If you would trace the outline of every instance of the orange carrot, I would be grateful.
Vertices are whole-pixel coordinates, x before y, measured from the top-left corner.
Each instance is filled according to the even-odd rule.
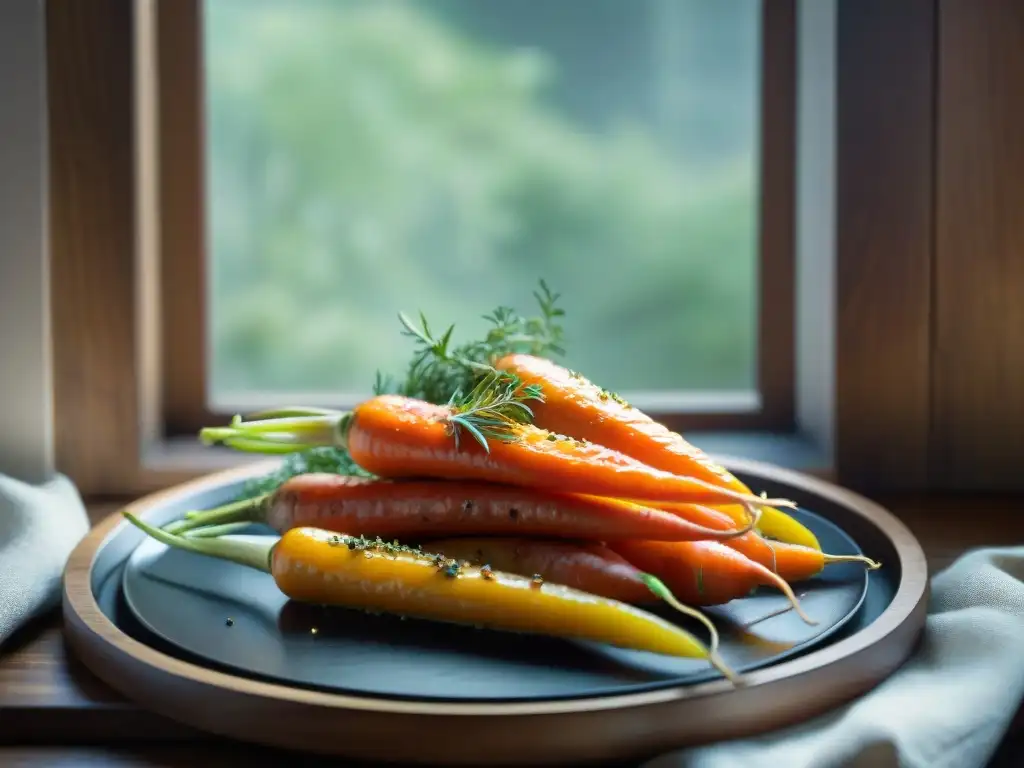
[[[790,601],[794,609],[803,620],[812,625],[817,623],[804,613],[790,585],[777,574],[728,546],[713,541],[687,542],[622,541],[609,543],[609,547],[637,568],[660,578],[682,602],[692,605],[718,605],[749,595],[756,587],[767,586],[778,588]]]
[[[870,571],[880,567],[878,563],[865,556],[843,556],[827,554],[818,549],[785,542],[767,540],[753,530],[741,535],[724,539],[722,543],[776,573],[789,583],[810,579],[821,572],[827,565],[845,562],[862,562]],[[719,510],[708,507],[701,507],[697,510],[686,508],[688,519],[703,526],[721,531],[733,528],[732,518]],[[674,504],[660,503],[658,507],[665,510],[683,512],[682,508]]]
[[[531,577],[537,582],[550,582],[621,602],[642,605],[662,600],[680,612],[702,623],[708,630],[711,637],[710,649],[713,653],[720,643],[716,626],[703,614],[680,603],[657,577],[642,572],[603,544],[588,542],[572,542],[506,537],[484,538],[457,537],[446,539],[429,540],[421,544],[422,549],[487,570],[491,569]]]
[[[862,555],[832,555],[809,547],[783,542],[767,542],[761,541],[771,552],[765,563],[760,557],[754,558],[763,565],[774,570],[778,575],[791,584],[808,580],[819,574],[829,565],[843,563],[859,563],[865,565],[868,570],[875,570],[881,567],[880,563]],[[745,545],[741,545],[734,548],[742,552]]]
[[[681,436],[617,396],[602,389],[581,375],[546,359],[526,354],[510,354],[494,363],[497,369],[516,375],[524,384],[542,387],[544,400],[533,407],[535,425],[551,431],[602,445],[638,460],[656,469],[701,480],[743,494],[750,494],[750,488]],[[770,500],[762,499],[762,513],[758,526],[759,531],[774,538],[821,549],[812,532],[772,506]],[[744,511],[726,502],[723,508],[739,525],[745,515]]]
[[[230,427],[203,429],[199,436],[208,443],[221,443],[247,452],[290,452],[317,446],[336,445],[347,449],[355,463],[371,474],[391,478],[431,478],[486,481],[540,489],[651,502],[662,501],[710,505],[742,503],[792,507],[792,502],[767,499],[657,469],[604,446],[563,437],[520,420],[523,408],[529,414],[515,385],[500,393],[483,382],[465,403],[441,406],[397,395],[381,395],[359,404],[352,412],[271,418],[247,422],[236,419]]]
[[[676,541],[727,538],[749,531],[754,520],[752,515],[745,529],[714,529],[698,525],[684,519],[686,505],[678,515],[613,499],[475,481],[455,483],[442,480],[396,480],[316,473],[293,476],[271,493],[204,512],[190,513],[187,518],[164,527],[175,534],[201,527],[246,521],[264,523],[281,533],[296,527],[314,527],[357,536],[363,535],[405,539],[427,533],[433,536],[458,535],[505,535],[602,540],[630,538]]]

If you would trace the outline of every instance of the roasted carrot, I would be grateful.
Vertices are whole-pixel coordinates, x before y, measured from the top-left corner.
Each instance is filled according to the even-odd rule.
[[[870,570],[876,570],[881,565],[866,556],[844,556],[827,554],[818,549],[792,543],[766,540],[755,531],[748,532],[722,540],[724,544],[776,573],[789,583],[810,579],[821,572],[827,565],[846,562],[860,562]],[[687,518],[703,526],[719,530],[732,529],[733,519],[720,510],[710,507],[686,508]],[[679,509],[676,505],[660,503],[658,507],[669,511]]]
[[[460,566],[458,562],[405,546],[379,543],[314,528],[293,528],[271,544],[233,539],[181,537],[149,525],[125,511],[126,519],[165,545],[234,562],[271,574],[277,587],[286,597],[300,602],[368,610],[430,620],[487,627],[498,630],[584,639],[621,647],[675,656],[708,659],[732,679],[734,674],[692,634],[636,607],[555,584],[535,584],[529,577]]]
[[[483,538],[458,537],[425,541],[421,545],[424,550],[479,567],[513,573],[563,585],[599,596],[637,605],[663,601],[680,612],[702,623],[711,636],[710,651],[717,652],[719,636],[716,628],[709,618],[696,609],[683,605],[657,577],[643,573],[605,545],[593,542],[576,542],[504,537]]]
[[[739,552],[778,574],[788,583],[805,581],[814,577],[828,565],[844,562],[857,562],[865,564],[870,571],[881,567],[879,563],[863,555],[830,555],[812,547],[784,542],[769,541],[760,536],[756,530],[751,530],[741,535],[722,540],[722,544]],[[698,524],[719,530],[732,529],[732,518],[720,510],[712,507],[685,510],[688,519]],[[673,510],[678,506],[670,504],[658,504],[658,509]]]
[[[711,541],[685,542],[623,541],[608,543],[609,547],[641,571],[652,574],[661,579],[678,599],[689,605],[719,605],[748,595],[758,586],[776,587],[786,596],[799,616],[809,624],[817,624],[802,609],[790,585],[777,574],[739,552],[721,543]]]
[[[517,382],[500,391],[486,380],[459,405],[440,406],[397,395],[380,395],[362,403],[349,413],[262,419],[245,423],[237,418],[231,426],[201,430],[200,438],[208,444],[221,443],[247,452],[288,452],[326,444],[347,448],[355,463],[371,474],[391,478],[431,478],[486,481],[541,489],[651,502],[664,501],[712,505],[744,503],[793,506],[786,500],[771,500],[656,469],[617,451],[595,444],[560,436],[521,420],[529,411]]]
[[[774,571],[787,582],[792,583],[808,580],[820,574],[828,565],[843,563],[857,563],[865,565],[868,570],[875,570],[881,567],[880,563],[862,555],[832,555],[809,547],[783,542],[765,542],[761,541],[772,551],[767,558],[760,557],[752,558]],[[745,544],[734,548],[741,552]]]
[[[515,375],[525,385],[540,386],[544,399],[533,407],[534,423],[543,429],[602,445],[663,471],[697,479],[743,494],[750,494],[750,489],[723,467],[712,461],[705,453],[678,434],[614,394],[603,390],[582,375],[544,358],[526,354],[510,354],[496,361],[495,368]],[[757,527],[760,532],[773,538],[820,549],[816,537],[797,521],[774,507],[770,500],[762,499],[762,513]],[[723,508],[739,525],[745,517],[745,511],[724,501]]]
[[[684,518],[688,504],[677,515],[610,498],[568,494],[494,483],[433,480],[397,480],[311,473],[292,477],[272,493],[204,512],[190,514],[187,519],[163,527],[175,534],[203,526],[243,521],[265,523],[281,533],[291,528],[310,526],[348,534],[406,538],[429,532],[432,536],[457,535],[512,535],[603,540],[630,538],[678,541],[683,540],[724,539],[750,531],[754,521],[753,514],[743,529],[722,530],[695,525]]]

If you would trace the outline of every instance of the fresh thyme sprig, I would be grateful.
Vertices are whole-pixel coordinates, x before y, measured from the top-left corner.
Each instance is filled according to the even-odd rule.
[[[515,439],[516,425],[532,422],[533,412],[525,402],[532,400],[543,402],[542,388],[537,385],[523,385],[515,375],[503,372],[493,371],[479,381],[466,397],[457,391],[451,397],[448,404],[453,410],[447,420],[455,441],[456,450],[460,449],[460,431],[465,430],[489,453],[488,439],[507,441]]]
[[[376,371],[373,394],[397,393],[439,404],[451,403],[462,391],[472,393],[497,372],[491,367],[498,358],[514,352],[524,352],[540,356],[564,355],[564,331],[560,320],[566,313],[559,305],[560,294],[552,292],[544,280],[540,280],[538,289],[532,292],[540,311],[535,317],[523,317],[510,307],[500,305],[484,317],[489,326],[483,337],[458,345],[453,345],[454,324],[438,337],[434,334],[425,316],[421,312],[418,327],[406,315],[400,315],[403,336],[413,339],[416,347],[402,380]],[[272,473],[246,482],[239,498],[251,498],[273,491],[291,477],[313,471],[346,475],[367,475],[343,448],[324,446],[286,455],[281,466]],[[453,429],[467,432],[479,441],[479,437],[498,439],[509,433],[509,424],[500,420],[496,424],[488,414],[468,409],[453,419]],[[506,403],[502,407],[521,413],[521,407]],[[524,387],[521,400],[533,399]]]
[[[560,294],[551,291],[542,279],[533,294],[540,310],[540,315],[525,319],[510,307],[500,306],[482,317],[490,326],[483,338],[455,346],[452,342],[454,324],[438,336],[433,333],[425,316],[421,312],[418,326],[402,313],[399,318],[403,328],[402,334],[414,340],[416,347],[402,384],[397,384],[394,378],[377,373],[374,394],[397,393],[438,404],[446,403],[455,391],[470,391],[481,378],[493,373],[493,364],[500,357],[515,352],[525,352],[540,356],[563,355],[564,331],[560,321],[566,312],[558,305]]]

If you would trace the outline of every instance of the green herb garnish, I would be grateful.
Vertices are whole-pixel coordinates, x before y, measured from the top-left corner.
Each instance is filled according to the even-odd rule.
[[[457,413],[450,421],[457,440],[463,430],[486,447],[486,439],[509,439],[512,424],[533,417],[525,401],[540,398],[539,387],[521,387],[513,375],[494,370],[493,365],[503,355],[520,352],[543,356],[562,355],[564,333],[560,320],[566,313],[557,305],[560,295],[551,291],[542,279],[534,294],[540,313],[533,317],[523,317],[508,307],[500,306],[484,317],[490,326],[483,338],[456,345],[452,341],[454,325],[438,336],[434,334],[426,317],[421,312],[418,326],[401,314],[402,335],[414,339],[414,353],[402,380],[376,372],[373,390],[374,395],[393,393],[441,404],[455,405]],[[356,464],[344,447],[323,445],[292,452],[282,445],[283,461],[274,472],[246,482],[237,499],[251,499],[270,493],[294,476],[310,473],[328,473],[341,475],[372,476]],[[278,410],[275,417],[293,416],[301,418],[335,413],[325,409],[296,409],[294,413]]]

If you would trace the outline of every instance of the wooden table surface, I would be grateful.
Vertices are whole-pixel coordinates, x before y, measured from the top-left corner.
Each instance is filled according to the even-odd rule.
[[[0,649],[0,766],[188,766],[279,765],[293,755],[218,739],[177,724],[132,705],[91,675],[65,648],[56,612],[26,627]],[[983,546],[1024,544],[1024,498],[965,495],[961,496],[884,498],[879,500],[909,525],[927,552],[931,573],[936,573],[968,549]],[[1024,765],[1024,716],[1019,715],[991,766],[997,768]],[[94,504],[89,510],[95,521],[115,510],[117,504]]]

